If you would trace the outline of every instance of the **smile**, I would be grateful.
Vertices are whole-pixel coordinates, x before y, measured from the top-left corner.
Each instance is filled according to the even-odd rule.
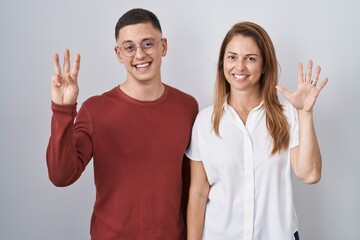
[[[143,69],[149,66],[151,64],[149,63],[145,63],[143,64],[139,64],[134,66],[139,69]]]
[[[241,80],[247,77],[249,75],[241,74],[232,74],[236,79]]]

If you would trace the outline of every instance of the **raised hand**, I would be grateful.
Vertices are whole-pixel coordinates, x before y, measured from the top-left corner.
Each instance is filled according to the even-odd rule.
[[[305,77],[303,74],[303,66],[301,62],[298,66],[298,86],[295,92],[291,93],[283,86],[276,86],[277,89],[282,92],[285,96],[297,110],[308,111],[308,112],[312,111],[313,107],[320,92],[328,82],[328,80],[326,77],[317,87],[318,80],[320,75],[321,69],[318,65],[315,70],[315,75],[312,79],[312,71],[313,63],[310,59],[307,66],[307,71]]]
[[[74,65],[70,73],[70,53],[67,48],[64,52],[64,58],[63,73],[61,70],[59,62],[59,57],[57,53],[55,53],[53,58],[54,64],[55,73],[52,77],[51,92],[52,101],[59,105],[74,105],[77,101],[79,90],[77,79],[80,66],[80,55],[76,53]]]

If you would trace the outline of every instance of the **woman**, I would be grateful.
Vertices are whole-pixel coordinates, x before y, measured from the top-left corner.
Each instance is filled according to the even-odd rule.
[[[191,183],[188,207],[188,240],[202,239],[209,240],[230,240],[234,239],[279,240],[299,239],[296,213],[293,205],[291,175],[292,170],[299,179],[310,184],[320,181],[322,160],[313,124],[313,107],[320,92],[327,82],[326,78],[316,87],[321,72],[318,66],[312,79],[312,64],[310,60],[304,77],[302,63],[298,67],[298,89],[291,94],[283,87],[278,85],[278,65],[273,44],[265,30],[258,25],[250,22],[242,22],[233,26],[224,38],[220,49],[213,105],[202,110],[198,115],[193,128],[192,139],[187,155],[191,160]],[[276,89],[282,92],[287,100],[279,100]]]

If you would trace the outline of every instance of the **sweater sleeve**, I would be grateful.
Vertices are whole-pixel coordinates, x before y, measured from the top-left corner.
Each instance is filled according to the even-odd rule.
[[[90,135],[90,124],[86,110],[81,108],[78,115],[76,111],[76,105],[70,106],[63,106],[52,103],[52,107],[53,115],[51,121],[51,134],[48,145],[46,155],[49,178],[53,184],[60,187],[67,186],[75,182],[81,175],[92,156],[92,147]],[[76,116],[76,124],[73,123]]]

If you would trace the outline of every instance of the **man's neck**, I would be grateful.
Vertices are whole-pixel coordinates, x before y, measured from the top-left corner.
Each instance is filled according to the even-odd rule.
[[[162,81],[149,83],[150,82],[134,82],[127,80],[122,84],[120,85],[120,89],[127,95],[135,99],[142,101],[153,101],[158,99],[163,95],[165,87],[161,82]]]

